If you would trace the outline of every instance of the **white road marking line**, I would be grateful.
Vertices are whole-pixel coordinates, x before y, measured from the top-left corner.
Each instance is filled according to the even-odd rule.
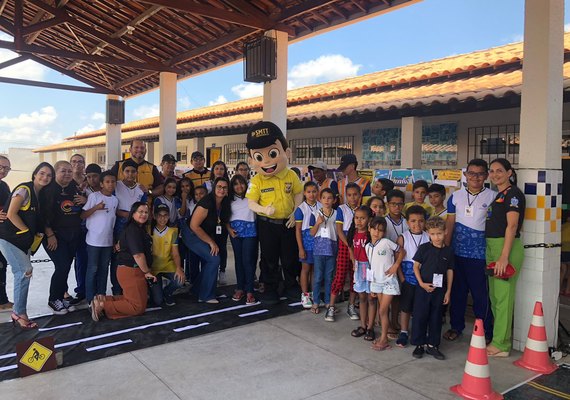
[[[297,303],[292,303],[287,306],[292,307],[298,306],[302,304],[302,302],[295,302]]]
[[[16,369],[18,368],[17,365],[7,365],[9,366],[0,367],[0,372],[8,371],[9,370]]]
[[[109,343],[97,346],[86,348],[86,351],[90,352],[111,347],[132,343],[132,339],[128,339],[126,340],[125,340],[114,342]]]
[[[56,326],[44,328],[40,328],[37,330],[41,332],[45,331],[48,331],[58,329],[62,329],[74,326],[81,325],[82,325],[82,322],[75,322],[77,323],[72,323]]]
[[[195,325],[190,325],[183,327],[173,329],[173,331],[178,332],[200,328],[200,327],[209,325],[208,321],[203,323]]]
[[[265,313],[270,311],[267,309],[261,309],[263,310],[258,310],[253,312],[241,314],[238,315],[240,318],[247,317],[251,316]]]

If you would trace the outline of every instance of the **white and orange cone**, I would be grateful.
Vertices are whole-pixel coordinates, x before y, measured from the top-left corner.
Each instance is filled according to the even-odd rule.
[[[451,387],[450,390],[465,399],[476,400],[494,400],[503,399],[502,395],[493,391],[491,384],[483,323],[482,319],[476,319],[471,340],[470,347],[464,371],[462,383]]]
[[[549,374],[555,371],[559,367],[551,361],[549,355],[542,303],[537,301],[535,304],[532,321],[530,326],[523,356],[518,360],[513,363],[520,367],[544,374]]]

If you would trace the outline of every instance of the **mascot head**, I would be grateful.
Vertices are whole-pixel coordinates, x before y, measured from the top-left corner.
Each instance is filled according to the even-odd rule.
[[[287,141],[279,127],[273,123],[268,121],[261,121],[251,127],[247,135],[246,147],[248,148],[249,152],[250,163],[253,169],[258,173],[265,176],[273,176],[284,170],[287,166],[290,153]]]

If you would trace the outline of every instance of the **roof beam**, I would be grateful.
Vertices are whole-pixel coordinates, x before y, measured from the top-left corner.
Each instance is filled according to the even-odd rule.
[[[34,23],[23,28],[22,31],[22,35],[26,36],[31,34],[33,37],[33,41],[32,38],[28,38],[26,41],[27,44],[31,44],[39,34],[42,30],[50,28],[61,24],[65,22],[64,20],[57,18],[53,18],[39,22]],[[39,12],[36,16],[41,14]]]
[[[55,89],[75,91],[91,93],[110,94],[111,90],[102,90],[97,88],[89,87],[51,83],[37,81],[21,79],[2,77],[0,77],[0,83],[5,83],[39,87]]]
[[[17,64],[26,60],[29,59],[29,56],[25,55],[21,55],[18,57],[16,57],[1,63],[0,64],[0,69],[3,69],[13,65]]]
[[[30,25],[36,24],[36,23],[40,22],[46,13],[45,11],[40,9],[37,13],[32,20]],[[41,32],[41,30],[40,30],[33,33],[26,39],[26,44],[31,44],[37,39]],[[60,0],[56,1],[56,8],[61,8],[65,6],[68,2],[70,0]],[[48,28],[54,25],[49,25],[51,26],[45,27]],[[58,18],[54,18],[55,21]]]
[[[12,22],[5,18],[0,16],[0,26],[6,30],[13,36],[14,34],[14,26],[12,23]]]
[[[7,4],[8,0],[2,0],[0,4],[0,15],[2,14]]]
[[[16,50],[20,50],[23,44],[23,38],[22,34],[23,24],[23,0],[15,0],[14,7],[15,7],[14,12],[14,46]]]

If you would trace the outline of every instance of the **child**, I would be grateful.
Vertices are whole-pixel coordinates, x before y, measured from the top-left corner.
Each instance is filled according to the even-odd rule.
[[[570,296],[570,212],[566,209],[563,214],[563,223],[561,229],[561,241],[562,245],[561,254],[561,263],[560,286],[561,284],[560,294],[564,296]],[[566,284],[564,287],[564,281],[566,278]]]
[[[402,267],[399,273],[399,277],[401,284],[401,294],[399,303],[401,314],[400,320],[401,326],[401,331],[395,344],[399,347],[406,347],[409,339],[409,323],[413,308],[417,282],[413,268],[413,258],[419,246],[429,241],[429,235],[424,232],[425,220],[425,210],[420,205],[415,205],[409,208],[407,215],[409,230],[399,237],[397,242],[399,246],[405,250],[405,256],[402,263]]]
[[[380,178],[375,181],[373,185],[371,190],[372,190],[373,195],[381,198],[385,200],[387,193],[394,189],[394,182],[389,179],[385,178]]]
[[[331,286],[335,267],[337,248],[336,221],[336,211],[333,207],[337,197],[331,188],[323,188],[320,193],[322,208],[319,210],[317,218],[312,214],[310,224],[311,225],[310,234],[314,236],[313,255],[314,259],[313,292],[313,303],[311,310],[314,314],[319,314],[320,292],[321,286],[324,279],[324,300],[326,307],[329,307]]]
[[[386,214],[386,210],[385,203],[382,197],[373,196],[368,199],[368,200],[366,204],[372,211],[374,216],[383,216]]]
[[[183,286],[185,278],[178,249],[178,228],[169,226],[169,221],[171,212],[168,206],[164,204],[158,204],[154,209],[155,220],[155,225],[152,231],[152,274],[158,278],[158,284],[151,285],[150,293],[153,301],[158,307],[164,302],[168,306],[172,306],[176,304],[173,298],[173,294],[175,290]],[[166,279],[169,282],[164,286],[161,282]]]
[[[101,185],[100,176],[102,172],[101,167],[97,164],[89,164],[85,169],[86,182],[87,184],[85,188],[85,195],[88,196],[92,193],[99,191],[101,189]]]
[[[442,306],[449,303],[453,279],[454,253],[452,248],[445,245],[445,221],[439,217],[432,217],[427,221],[426,226],[431,242],[420,245],[414,257],[414,273],[419,286],[414,302],[412,338],[412,344],[417,345],[413,353],[413,357],[420,358],[426,353],[439,360],[446,358],[438,349],[441,339],[442,319]],[[427,342],[427,348],[423,348]]]
[[[398,245],[388,239],[384,238],[386,231],[387,223],[384,217],[377,216],[372,219],[369,225],[370,242],[366,246],[366,252],[370,265],[372,273],[370,284],[369,315],[371,308],[376,309],[376,298],[379,305],[378,312],[382,328],[381,337],[373,343],[372,348],[379,351],[385,350],[391,346],[388,344],[389,316],[389,308],[393,297],[400,294],[399,284],[397,274],[399,268],[403,258],[404,252]],[[395,251],[398,255],[396,261],[394,255]]]
[[[345,190],[346,196],[346,203],[341,204],[337,209],[336,220],[336,230],[338,241],[338,250],[336,268],[334,279],[331,288],[330,304],[325,314],[325,320],[329,322],[334,322],[336,309],[335,306],[337,296],[341,294],[344,289],[344,284],[349,270],[352,270],[352,256],[350,252],[346,235],[347,235],[354,216],[354,211],[359,205],[361,200],[360,187],[355,183],[348,183]],[[347,313],[351,320],[360,320],[354,304],[355,302],[356,294],[353,289],[353,274],[349,274],[350,278],[350,289],[349,303]]]
[[[433,184],[429,186],[427,192],[429,197],[429,201],[433,209],[432,216],[439,216],[445,220],[447,216],[447,209],[444,205],[446,196],[446,191],[444,186],[440,184]]]
[[[360,305],[360,326],[351,332],[351,336],[356,337],[364,336],[364,340],[371,341],[375,339],[375,336],[373,328],[376,310],[375,306],[370,314],[368,304],[368,298],[370,291],[370,283],[368,278],[370,273],[370,265],[366,253],[365,246],[369,239],[368,225],[372,216],[371,210],[366,206],[360,206],[354,213],[354,218],[353,223],[348,233],[347,238],[353,256],[354,266],[354,291],[358,293]]]
[[[106,295],[108,270],[113,248],[113,228],[115,223],[118,204],[118,200],[113,194],[116,184],[116,177],[109,171],[105,171],[97,181],[101,181],[101,189],[90,194],[81,214],[81,218],[86,220],[87,233],[86,237],[88,261],[87,260],[86,281],[86,299],[90,304],[96,294]]]
[[[176,226],[178,221],[178,217],[179,213],[175,205],[175,197],[177,189],[177,181],[173,178],[167,178],[164,182],[164,194],[155,198],[153,204],[154,208],[161,204],[165,204],[169,209],[169,226]]]
[[[257,253],[257,241],[256,214],[248,207],[248,201],[245,197],[247,189],[247,181],[241,174],[235,174],[232,178],[230,182],[231,216],[230,221],[227,225],[231,243],[234,251],[235,269],[237,283],[237,287],[231,300],[238,301],[242,301],[245,292],[246,298],[246,304],[255,304],[256,300],[254,296],[254,281]]]
[[[408,230],[408,226],[405,220],[402,216],[402,211],[404,204],[405,194],[401,191],[396,189],[388,192],[387,197],[388,213],[386,217],[387,223],[386,237],[392,241],[397,242],[399,236]]]
[[[174,199],[174,204],[177,211],[178,225],[180,231],[182,232],[182,227],[188,224],[193,211],[196,205],[194,198],[194,186],[192,182],[189,178],[182,178],[178,181],[177,186],[176,195]]]
[[[309,279],[314,261],[313,258],[313,245],[314,239],[310,232],[310,223],[311,217],[316,215],[318,211],[322,206],[317,200],[318,194],[318,186],[314,181],[309,181],[304,184],[304,200],[295,211],[296,229],[296,237],[299,254],[299,260],[302,264],[300,277],[301,295],[301,303],[304,309],[310,309],[312,306],[312,295],[309,291]]]
[[[427,195],[428,183],[424,180],[418,180],[414,182],[412,189],[413,189],[412,198],[413,196],[413,201],[405,204],[403,211],[402,211],[405,216],[408,208],[414,205],[418,205],[422,206],[425,210],[426,214],[426,218],[429,218],[429,216],[433,215],[433,208],[425,202],[425,198]]]

